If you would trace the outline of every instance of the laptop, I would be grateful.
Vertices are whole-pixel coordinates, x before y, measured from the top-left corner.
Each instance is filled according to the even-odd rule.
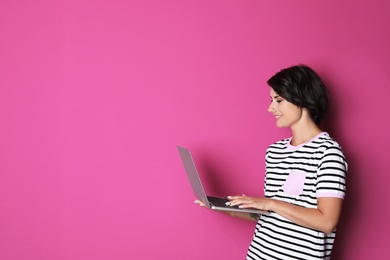
[[[261,210],[248,208],[244,209],[240,208],[237,206],[229,206],[225,203],[229,201],[227,198],[214,197],[212,196],[207,196],[204,189],[200,178],[195,164],[190,151],[183,147],[177,146],[178,151],[182,161],[190,183],[196,198],[204,203],[206,207],[210,208],[214,210],[228,211],[243,212],[247,213],[264,214],[268,214],[268,212]]]

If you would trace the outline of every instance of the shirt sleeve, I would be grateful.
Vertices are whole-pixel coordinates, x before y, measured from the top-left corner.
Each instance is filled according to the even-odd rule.
[[[335,144],[327,148],[324,153],[318,168],[317,171],[317,198],[321,197],[344,198],[346,193],[346,176],[348,168],[347,162],[340,146]]]

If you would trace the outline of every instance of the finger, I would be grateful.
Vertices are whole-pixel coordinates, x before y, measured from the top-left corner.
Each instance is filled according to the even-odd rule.
[[[240,195],[238,196],[228,196],[226,197],[230,200],[236,200],[241,199],[246,196],[244,195]]]
[[[243,209],[248,208],[252,208],[254,207],[249,204],[242,204],[237,207],[241,208],[245,208]]]
[[[195,200],[194,203],[197,204],[202,207],[205,207],[205,205],[202,201],[198,200]]]
[[[254,207],[252,206],[256,204],[256,202],[250,197],[248,197],[244,196],[246,197],[241,197],[238,199],[237,199],[230,201],[232,206],[238,206],[243,205],[245,207]]]
[[[232,206],[236,206],[241,205],[249,202],[246,201],[246,200],[241,197],[240,198],[236,198],[232,200],[229,201],[229,204]]]

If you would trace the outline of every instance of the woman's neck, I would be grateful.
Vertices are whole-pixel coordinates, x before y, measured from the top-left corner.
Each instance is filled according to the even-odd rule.
[[[297,146],[306,142],[312,139],[316,136],[322,132],[322,131],[318,126],[313,123],[312,125],[309,125],[303,128],[293,129],[292,127],[292,134],[291,145],[296,146]]]

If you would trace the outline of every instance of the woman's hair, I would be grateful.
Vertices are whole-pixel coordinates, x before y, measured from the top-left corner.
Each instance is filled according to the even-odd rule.
[[[297,65],[282,70],[270,78],[267,82],[270,87],[279,95],[291,103],[301,108],[307,108],[310,117],[318,126],[326,115],[328,111],[328,93],[324,84],[316,72],[306,65]]]

